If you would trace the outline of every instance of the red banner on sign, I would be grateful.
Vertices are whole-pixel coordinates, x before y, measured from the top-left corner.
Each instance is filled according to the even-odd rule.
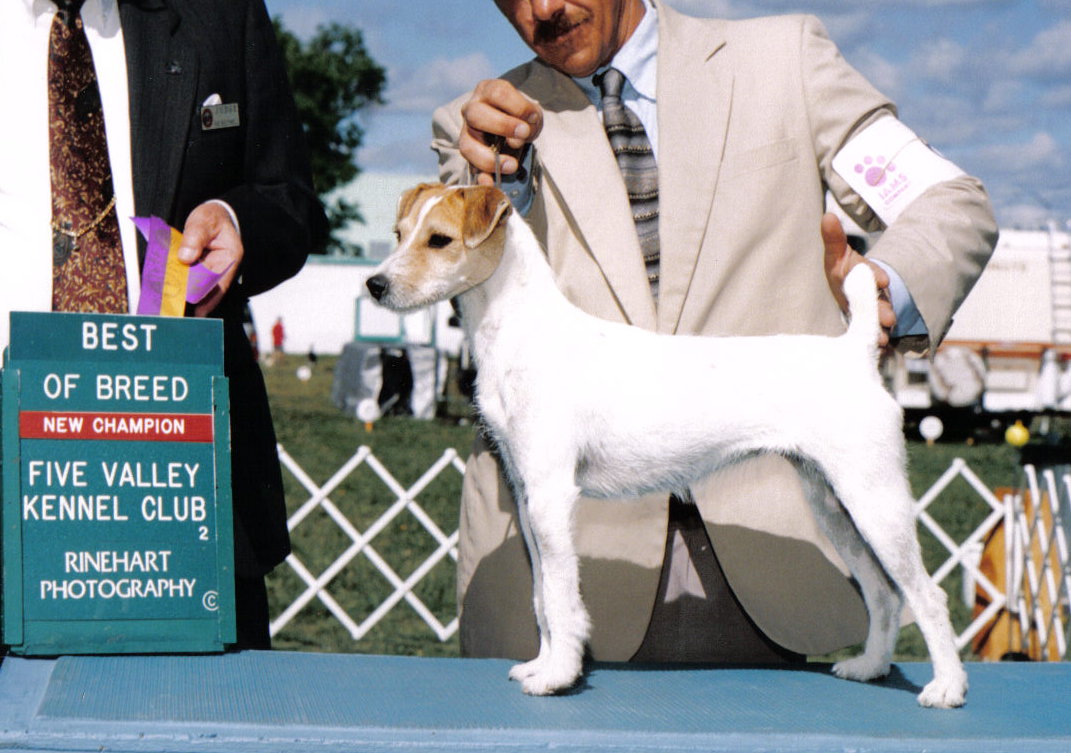
[[[45,411],[22,411],[19,415],[19,438],[28,439],[117,440],[140,441],[212,442],[214,434],[213,416],[209,414],[110,413],[93,412]]]

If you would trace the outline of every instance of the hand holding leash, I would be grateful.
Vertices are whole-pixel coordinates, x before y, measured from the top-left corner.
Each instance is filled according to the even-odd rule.
[[[477,182],[483,185],[498,184],[502,175],[513,175],[518,171],[524,150],[539,134],[543,125],[542,109],[510,83],[501,79],[481,81],[474,90],[471,98],[463,106],[461,111],[464,123],[459,142],[461,153],[476,174]],[[498,180],[496,180],[496,166],[498,170]]]

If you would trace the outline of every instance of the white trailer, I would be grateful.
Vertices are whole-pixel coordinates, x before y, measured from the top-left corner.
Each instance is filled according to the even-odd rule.
[[[904,408],[910,425],[931,414],[942,420],[946,430],[969,433],[979,429],[999,430],[1017,420],[1062,414],[1071,411],[1071,235],[1052,223],[1047,230],[1003,230],[991,261],[958,312],[946,338],[932,360],[893,357],[886,366],[890,389]]]

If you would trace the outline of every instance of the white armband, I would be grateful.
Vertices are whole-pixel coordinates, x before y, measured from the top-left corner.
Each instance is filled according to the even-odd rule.
[[[887,226],[892,224],[912,202],[928,189],[936,184],[965,175],[962,170],[932,149],[909,128],[893,116],[881,118],[853,137],[833,159],[832,167],[882,220]]]

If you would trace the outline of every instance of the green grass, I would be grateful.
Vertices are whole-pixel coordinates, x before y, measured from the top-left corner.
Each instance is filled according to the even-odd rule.
[[[264,369],[279,441],[317,485],[322,485],[365,444],[405,489],[409,487],[451,446],[465,459],[473,439],[473,426],[464,421],[465,409],[458,399],[451,400],[452,420],[418,421],[401,417],[385,417],[369,431],[352,417],[344,415],[330,401],[335,359],[321,358],[308,381],[297,380],[294,370],[305,360],[291,356],[285,363]],[[443,644],[406,603],[401,603],[361,640],[356,642],[317,599],[309,603],[273,640],[277,649],[438,656],[457,656],[457,636]],[[1018,452],[1004,444],[926,444],[909,442],[909,467],[914,494],[922,495],[959,456],[990,490],[1019,483]],[[394,590],[362,554],[357,556],[332,582],[328,590],[341,607],[359,624]],[[435,543],[412,516],[405,511],[372,541],[377,551],[404,580],[435,549]],[[395,502],[395,496],[364,464],[329,496],[361,532]],[[352,542],[318,509],[292,532],[293,551],[315,576],[323,572]],[[987,516],[973,489],[961,478],[953,482],[930,509],[930,513],[956,541],[962,541]],[[447,536],[457,528],[461,475],[449,467],[416,499]],[[453,559],[445,558],[414,591],[444,625],[456,615]],[[269,577],[269,595],[273,619],[306,589],[304,584],[285,563]],[[970,621],[970,609],[962,603],[959,567],[946,580],[955,626],[961,631]],[[916,627],[904,628],[896,654],[899,660],[925,658],[926,652]],[[932,571],[949,555],[932,536],[919,528],[928,568]],[[284,469],[288,506],[292,514],[309,496],[307,491]]]
[[[288,363],[265,369],[278,441],[319,487],[323,485],[363,446],[367,446],[403,488],[408,489],[452,446],[464,460],[472,444],[473,428],[454,421],[418,421],[403,417],[385,417],[369,431],[353,417],[345,415],[330,402],[334,359],[320,359],[306,383],[295,378],[295,366],[302,361],[291,358]],[[442,644],[411,607],[402,602],[357,643],[319,600],[313,600],[272,641],[280,649],[440,656],[458,654],[456,637]],[[360,465],[328,497],[362,534],[396,501],[396,496],[365,463]],[[327,590],[356,623],[361,623],[394,589],[362,553],[352,560],[332,581]],[[404,580],[436,549],[437,543],[411,514],[403,510],[371,543],[386,563]],[[327,569],[353,542],[320,508],[303,521],[291,534],[293,551],[315,577]],[[457,529],[461,476],[453,467],[445,469],[417,498],[418,503],[447,536]],[[456,615],[453,560],[447,556],[413,590],[444,625]],[[269,597],[273,619],[307,588],[289,566],[283,563],[269,578]],[[283,468],[288,507],[292,514],[311,495]]]

